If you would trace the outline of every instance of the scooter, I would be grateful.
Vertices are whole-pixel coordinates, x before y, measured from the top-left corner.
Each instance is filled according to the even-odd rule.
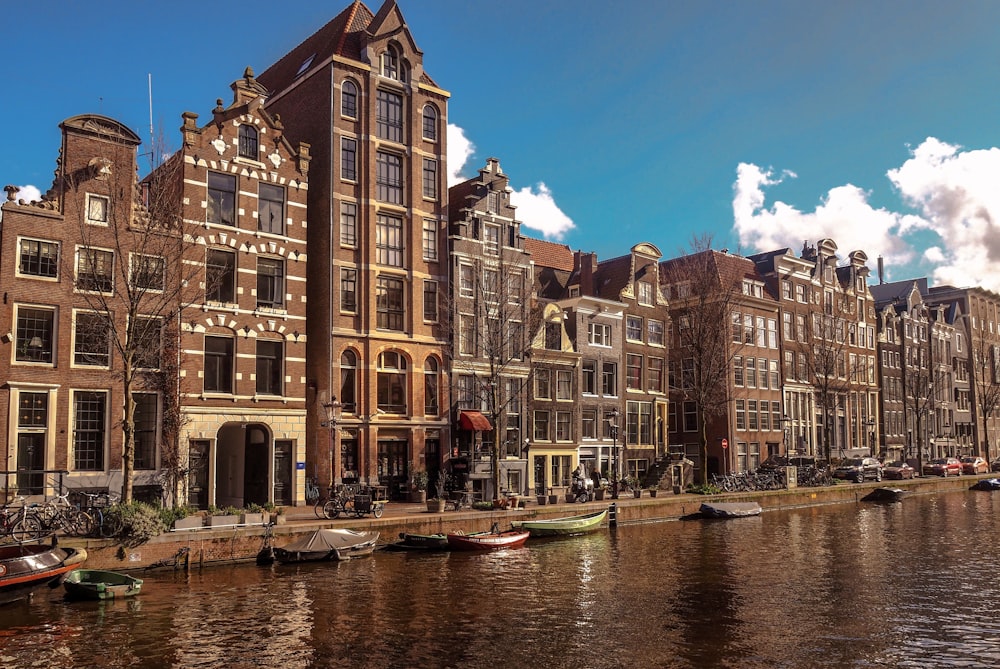
[[[594,499],[593,484],[592,479],[587,478],[574,477],[571,490],[575,497],[575,502],[587,502]]]

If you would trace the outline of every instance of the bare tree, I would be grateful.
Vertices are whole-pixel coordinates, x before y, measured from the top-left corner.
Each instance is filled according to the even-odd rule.
[[[984,456],[988,461],[992,461],[989,434],[989,420],[995,416],[1000,403],[1000,346],[990,343],[982,336],[974,337],[972,331],[966,332],[972,348],[969,362],[972,368],[972,373],[976,407],[982,421],[982,434],[981,445],[984,450]],[[967,325],[970,319],[966,319]]]

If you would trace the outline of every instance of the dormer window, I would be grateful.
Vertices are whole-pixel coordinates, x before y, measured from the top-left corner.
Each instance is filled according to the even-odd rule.
[[[238,154],[239,156],[257,160],[259,156],[258,149],[258,134],[256,128],[247,124],[242,124],[239,129],[238,144]]]
[[[402,80],[399,55],[395,47],[391,45],[382,53],[381,60],[381,71],[382,75],[388,78],[396,80]]]

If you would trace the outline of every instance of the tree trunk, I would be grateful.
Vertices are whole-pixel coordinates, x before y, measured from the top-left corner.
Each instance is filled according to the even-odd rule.
[[[131,392],[131,380],[127,378],[124,384],[124,415],[122,425],[123,438],[122,465],[123,479],[121,497],[123,503],[131,503],[133,496],[134,447],[134,420],[135,402]]]

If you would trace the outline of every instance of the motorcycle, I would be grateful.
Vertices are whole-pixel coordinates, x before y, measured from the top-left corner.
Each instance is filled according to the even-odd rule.
[[[574,477],[572,484],[571,491],[576,502],[587,502],[594,499],[594,487],[592,479],[588,478]]]

